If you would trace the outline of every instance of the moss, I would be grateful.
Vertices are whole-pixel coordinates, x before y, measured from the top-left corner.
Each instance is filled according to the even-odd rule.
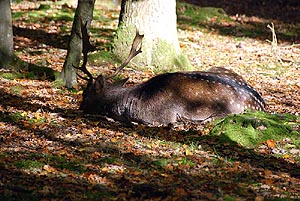
[[[132,42],[135,35],[134,29],[136,28],[134,27],[128,27],[127,29],[123,28],[119,28],[117,31],[117,35],[114,39],[113,44],[113,53],[122,60],[123,60],[127,57],[130,50],[130,46]],[[137,59],[137,58],[138,57],[134,58]]]
[[[93,20],[100,21],[102,22],[106,20],[105,19],[103,15],[104,15],[102,10],[95,9],[93,13]],[[107,18],[106,19],[107,21]]]
[[[28,68],[28,63],[20,59],[20,58],[16,56],[15,55],[13,59],[9,64],[8,69],[14,70],[18,71],[16,70],[27,70]]]
[[[192,26],[195,26],[204,25],[211,22],[212,21],[215,23],[219,23],[224,21],[228,21],[229,22],[233,21],[225,12],[222,8],[208,7],[198,7],[191,4],[185,3],[177,3],[177,10],[178,20],[179,24],[188,24]]]
[[[60,15],[53,18],[54,20],[59,21],[71,21],[69,22],[73,21],[74,17],[72,13],[64,13],[60,14]]]
[[[51,6],[47,4],[41,4],[38,9],[39,10],[47,10],[51,9]]]
[[[31,169],[40,168],[44,166],[45,164],[41,162],[33,160],[19,160],[21,161],[16,161],[14,164],[16,167],[24,169]]]
[[[22,86],[12,86],[10,89],[11,94],[16,95],[20,95],[25,88]]]
[[[55,80],[55,71],[51,68],[38,66],[33,64],[29,64],[28,71],[30,72],[27,75],[27,77],[32,79],[51,80]]]
[[[229,143],[237,143],[248,148],[252,148],[269,139],[277,140],[281,140],[287,138],[291,139],[294,144],[299,146],[300,138],[300,130],[295,129],[300,123],[300,119],[299,117],[287,114],[269,114],[261,112],[248,113],[237,115],[231,115],[221,120],[214,122],[216,124],[210,134],[219,136],[222,141]]]
[[[52,7],[51,6],[46,4],[42,4],[38,7],[40,8],[35,9],[12,13],[12,18],[15,20],[23,20],[27,22],[41,22],[50,20],[61,21],[73,21],[74,15],[74,10],[76,9],[69,9],[65,8],[61,9],[51,8]],[[51,12],[45,12],[50,10],[51,9]]]
[[[22,17],[24,13],[25,12],[13,12],[12,15],[13,20],[14,19],[18,19]]]
[[[152,51],[155,54],[152,54],[153,58],[153,60],[152,64],[155,68],[156,71],[166,71],[187,70],[192,70],[192,67],[190,63],[187,59],[182,53],[178,53],[173,45],[164,40],[160,40],[155,43],[158,45],[154,45]]]
[[[90,65],[101,65],[107,63],[117,63],[121,62],[112,52],[108,51],[99,51],[88,55],[88,60]]]
[[[51,84],[53,88],[60,88],[64,86],[64,82],[63,81],[59,76],[60,75],[56,75],[56,79],[51,83],[53,84]]]
[[[180,67],[180,69],[185,70],[194,70],[194,68],[191,64],[190,62],[184,54],[180,54],[178,55],[177,56],[177,57],[174,62],[176,66]]]
[[[2,72],[4,73],[0,73],[0,77],[11,80],[16,79],[24,78],[23,74],[22,74],[18,72]]]
[[[157,168],[164,168],[173,161],[170,159],[161,158],[159,159],[152,161],[151,165]]]

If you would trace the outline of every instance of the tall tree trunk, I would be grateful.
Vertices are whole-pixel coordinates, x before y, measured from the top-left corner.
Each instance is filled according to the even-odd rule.
[[[89,29],[92,20],[95,1],[96,0],[78,0],[78,3],[73,22],[71,33],[66,59],[64,63],[63,68],[61,74],[61,78],[67,88],[71,88],[77,85],[77,69],[74,68],[74,66],[78,67],[80,62],[82,50],[81,24],[81,19],[83,23],[87,23],[87,28]]]
[[[10,0],[0,0],[0,68],[10,68],[12,67],[8,65],[12,62],[14,56],[13,43],[12,19],[11,16],[11,9]]]
[[[129,45],[134,37],[136,27],[140,32],[140,33],[145,35],[142,49],[143,53],[136,57],[134,61],[138,66],[145,67],[149,66],[159,68],[156,70],[167,70],[188,69],[192,68],[187,59],[181,54],[178,40],[177,29],[176,2],[175,0],[122,0],[119,21],[119,26],[117,35],[114,41],[114,53],[121,58],[124,59],[127,55],[130,49]]]

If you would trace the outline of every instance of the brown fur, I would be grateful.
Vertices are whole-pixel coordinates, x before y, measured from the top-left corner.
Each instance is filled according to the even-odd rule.
[[[264,110],[265,103],[261,97],[251,86],[247,84],[243,78],[232,71],[224,68],[213,68],[206,72],[199,71],[187,72],[166,73],[154,77],[146,82],[130,87],[125,87],[126,79],[113,83],[107,83],[101,74],[93,83],[88,86],[83,95],[83,100],[80,108],[86,113],[98,113],[109,116],[121,121],[133,121],[148,124],[167,124],[185,120],[192,121],[205,121],[224,116],[228,114],[242,113],[245,109],[256,110]]]

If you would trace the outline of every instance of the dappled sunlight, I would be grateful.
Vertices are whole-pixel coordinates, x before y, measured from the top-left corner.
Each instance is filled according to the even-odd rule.
[[[187,12],[187,6],[178,6],[178,33],[181,49],[191,62],[196,70],[206,70],[212,67],[223,66],[238,73],[261,94],[267,105],[267,112],[246,112],[203,124],[196,122],[186,122],[158,127],[136,124],[124,124],[100,115],[87,115],[78,110],[82,97],[85,80],[80,80],[78,86],[71,90],[64,88],[56,81],[48,81],[43,74],[35,76],[25,70],[17,73],[0,69],[0,200],[175,200],[258,200],[284,198],[289,199],[300,199],[300,149],[299,145],[300,121],[299,117],[300,111],[300,50],[293,30],[300,27],[297,23],[291,24],[291,35],[285,32],[289,27],[284,20],[286,16],[276,16],[275,30],[278,40],[276,45],[272,39],[272,33],[265,25],[271,22],[269,12],[251,16],[232,13],[227,3],[222,12],[219,7],[212,10],[218,13],[218,17],[210,16],[199,19]],[[63,1],[49,2],[42,7],[43,1],[13,3],[14,44],[16,53],[23,61],[61,71],[64,61],[74,13],[77,1]],[[91,31],[91,42],[98,47],[97,51],[90,55],[87,67],[93,75],[110,74],[119,66],[119,62],[109,53],[117,27],[120,6],[112,1],[97,1]],[[133,85],[147,80],[158,73],[151,70],[139,71],[134,68],[135,63],[131,63],[122,73],[118,79],[129,77],[128,85]],[[254,27],[259,28],[254,36],[250,34]],[[239,5],[240,1],[231,1],[233,7]],[[189,9],[199,9],[194,4]]]

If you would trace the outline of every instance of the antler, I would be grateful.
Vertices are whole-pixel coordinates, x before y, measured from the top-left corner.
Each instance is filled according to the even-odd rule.
[[[137,28],[136,33],[135,38],[134,38],[130,52],[127,58],[117,69],[113,74],[106,77],[106,79],[111,78],[117,75],[132,59],[137,55],[142,52],[142,40],[144,36],[144,35],[139,34],[139,32]],[[139,48],[139,49],[136,48],[140,47]]]
[[[87,70],[86,66],[87,62],[87,58],[88,52],[89,52],[95,49],[95,47],[91,45],[90,40],[89,42],[90,37],[87,31],[87,22],[83,25],[82,21],[81,23],[81,27],[82,37],[83,47],[82,51],[83,55],[83,62],[81,66],[82,67],[75,67],[73,64],[73,67],[78,69],[79,70],[80,70],[88,76],[88,78],[86,78],[78,74],[77,75],[81,78],[88,81],[88,84],[93,82],[94,78],[91,73]],[[136,35],[133,41],[131,49],[127,59],[122,63],[112,75],[105,77],[106,79],[114,77],[137,55],[142,52],[142,40],[144,36],[144,35],[139,34],[139,30],[136,30]]]
[[[87,64],[88,52],[92,51],[96,48],[95,47],[91,45],[90,40],[89,42],[90,37],[88,33],[87,26],[87,21],[84,25],[82,21],[81,22],[81,27],[82,39],[83,47],[82,51],[83,55],[83,62],[81,66],[82,67],[75,67],[73,64],[73,67],[78,69],[79,70],[80,70],[88,76],[88,78],[86,78],[82,76],[77,73],[78,76],[83,79],[88,81],[89,83],[93,83],[92,82],[94,78],[91,73],[87,70],[86,65]]]

